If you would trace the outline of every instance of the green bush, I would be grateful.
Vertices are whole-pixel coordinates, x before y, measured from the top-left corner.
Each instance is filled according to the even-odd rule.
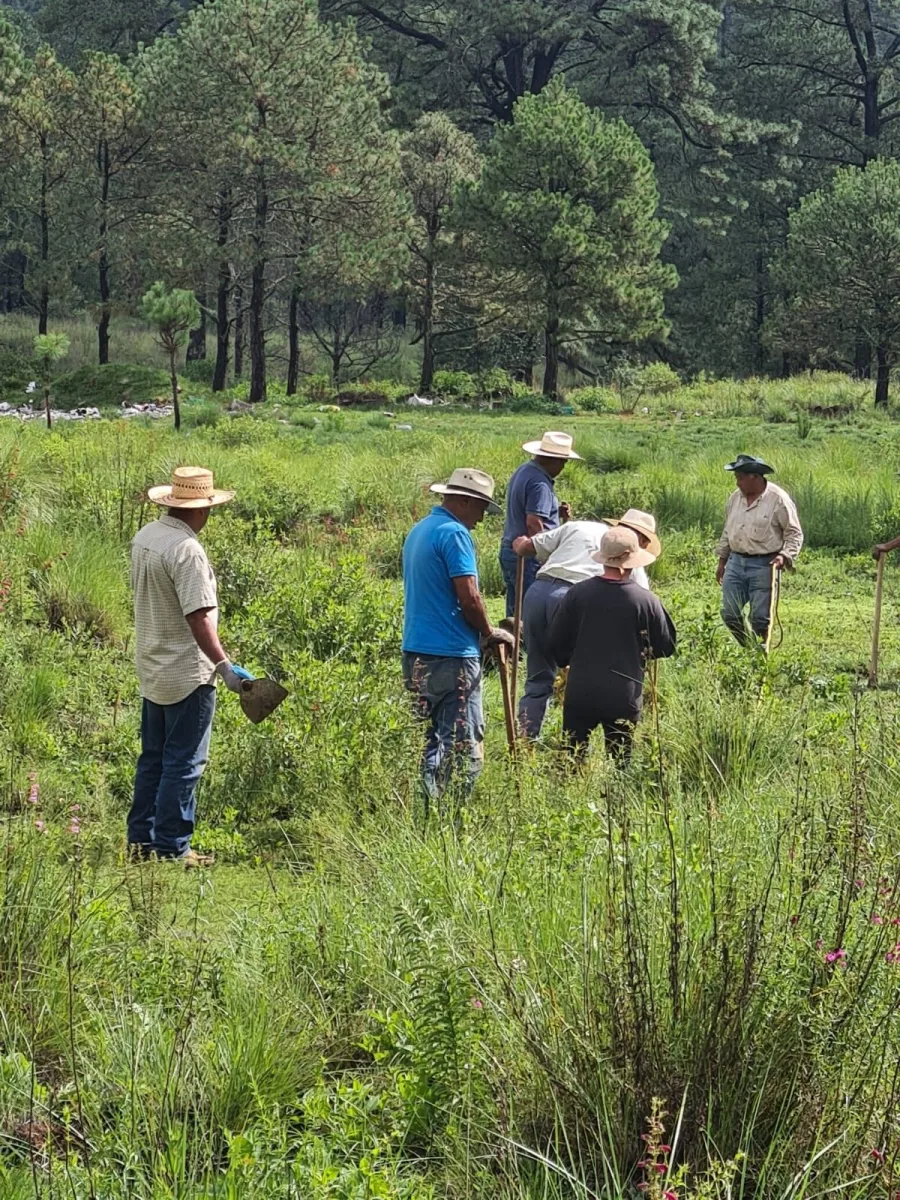
[[[596,413],[613,412],[618,410],[618,397],[610,388],[599,386],[586,386],[569,391],[566,396],[567,402],[584,411]]]
[[[636,385],[646,394],[653,397],[662,397],[671,394],[681,386],[681,381],[677,373],[666,362],[658,361],[643,366],[636,374]]]
[[[470,374],[464,371],[439,370],[435,374],[432,392],[439,398],[457,402],[473,402],[479,393],[475,378]]]
[[[211,357],[186,361],[180,373],[188,381],[212,385],[215,369],[215,360]]]

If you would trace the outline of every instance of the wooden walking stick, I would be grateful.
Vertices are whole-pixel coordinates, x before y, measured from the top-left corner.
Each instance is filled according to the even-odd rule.
[[[525,558],[520,556],[517,563],[516,586],[514,617],[514,640],[511,676],[511,697],[514,710],[517,702],[518,672],[522,632],[522,613],[524,590]]]
[[[764,645],[764,652],[768,655],[770,651],[774,627],[777,619],[780,600],[780,588],[781,574],[779,568],[773,564],[771,571],[771,595],[768,627]]]
[[[516,725],[513,699],[511,695],[507,653],[507,647],[499,643],[495,648],[503,698],[507,740],[510,753],[515,755],[516,749]]]
[[[885,554],[880,554],[878,560],[877,567],[874,622],[871,658],[869,672],[868,685],[873,688],[877,686],[879,659],[879,647],[883,591],[883,581],[885,561]]]

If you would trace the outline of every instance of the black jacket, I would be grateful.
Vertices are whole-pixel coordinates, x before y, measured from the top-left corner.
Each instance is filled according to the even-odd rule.
[[[566,709],[589,711],[606,720],[637,720],[641,712],[644,671],[648,659],[670,657],[675,651],[676,632],[670,617],[656,596],[631,580],[621,583],[596,577],[571,587],[558,610],[549,630],[549,650],[558,663],[570,667],[565,703]]]

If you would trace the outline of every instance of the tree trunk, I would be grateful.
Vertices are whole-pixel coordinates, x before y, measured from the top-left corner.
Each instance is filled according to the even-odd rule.
[[[178,390],[176,357],[177,349],[173,346],[169,349],[171,385],[174,411],[174,425],[176,432],[180,431],[181,425],[181,417]]]
[[[887,410],[888,400],[890,376],[890,367],[886,347],[878,346],[876,350],[876,358],[877,366],[875,400],[875,408]]]
[[[756,286],[755,309],[755,339],[753,356],[754,360],[754,368],[757,374],[762,374],[764,359],[763,343],[762,337],[766,314],[765,263],[763,251],[761,247],[757,250],[755,280]],[[760,228],[760,238],[763,232]]]
[[[419,389],[424,396],[428,396],[433,388],[435,365],[434,323],[435,297],[435,278],[434,241],[430,238],[425,277],[422,320],[423,324],[423,358]]]
[[[49,379],[45,382],[44,391],[44,403],[47,427],[49,430],[52,426],[51,405],[51,393]]]
[[[243,290],[240,285],[236,285],[234,294],[235,306],[234,347],[234,379],[240,379],[243,374],[244,342],[244,317]]]
[[[545,328],[545,369],[543,389],[544,396],[555,399],[558,395],[559,357],[559,329],[560,323],[555,303],[551,303],[549,310],[549,316]]]
[[[213,393],[225,390],[227,383],[230,326],[229,311],[229,302],[232,279],[231,266],[225,255],[230,233],[231,210],[230,199],[227,189],[222,188],[218,196],[218,216],[217,247],[220,253],[217,288],[216,307],[216,357],[212,387]]]
[[[858,338],[855,345],[854,352],[854,373],[857,379],[870,379],[872,375],[872,356],[870,343],[862,338]]]
[[[865,158],[864,165],[877,156],[880,133],[879,88],[879,75],[877,70],[870,65],[866,72],[863,95],[865,144],[864,154]]]
[[[286,394],[293,397],[297,393],[299,370],[299,327],[298,323],[299,305],[299,298],[298,289],[296,285],[292,290],[290,299],[288,320],[289,356],[286,389]]]
[[[39,324],[38,332],[42,335],[48,333],[49,303],[49,215],[47,198],[49,182],[49,158],[46,138],[42,135],[41,140],[42,169],[41,175],[39,221],[40,225],[40,247],[41,277],[38,318]],[[49,424],[49,408],[48,410],[48,426]]]
[[[249,310],[249,333],[251,368],[251,377],[249,399],[251,403],[265,402],[267,395],[265,325],[264,315],[266,272],[266,241],[269,201],[266,179],[261,170],[257,176],[254,228],[252,238],[254,249]]]
[[[197,329],[189,331],[189,339],[186,356],[186,361],[205,361],[207,354],[206,350],[207,318],[206,307],[207,297],[205,292],[196,296],[200,307],[200,323]]]
[[[109,362],[110,291],[108,241],[108,209],[110,185],[110,162],[108,142],[101,140],[97,152],[97,163],[101,178],[101,203],[98,245],[98,278],[100,301],[100,308],[98,326],[98,360],[101,366]]]

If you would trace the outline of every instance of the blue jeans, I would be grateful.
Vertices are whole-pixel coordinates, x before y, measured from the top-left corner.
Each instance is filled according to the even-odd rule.
[[[413,697],[416,716],[427,724],[428,730],[422,765],[422,775],[427,801],[441,797],[452,781],[459,783],[463,796],[470,794],[482,769],[484,760],[484,721],[482,697],[482,667],[480,659],[423,655],[405,652],[403,656],[404,684]]]
[[[142,751],[137,764],[133,801],[127,824],[129,845],[144,853],[154,852],[160,857],[182,857],[189,849],[194,827],[196,788],[207,762],[216,702],[215,686],[201,686],[180,702],[172,705],[158,705],[144,698],[141,725]]]
[[[743,610],[750,604],[750,626],[754,635],[763,640],[767,637],[771,617],[772,589],[771,563],[776,555],[748,556],[732,553],[727,562],[723,579],[721,616],[725,624],[742,645],[748,641]]]
[[[501,543],[499,559],[502,574],[506,587],[506,618],[512,618],[515,614],[516,585],[518,557],[508,545]],[[526,594],[535,581],[540,565],[536,559],[525,559],[524,582],[523,595]]]
[[[521,730],[526,737],[535,738],[539,736],[553,690],[558,667],[547,646],[549,627],[562,601],[573,584],[550,578],[536,580],[527,593],[523,606],[523,635],[527,650],[527,680],[523,696],[520,702],[518,716]]]

